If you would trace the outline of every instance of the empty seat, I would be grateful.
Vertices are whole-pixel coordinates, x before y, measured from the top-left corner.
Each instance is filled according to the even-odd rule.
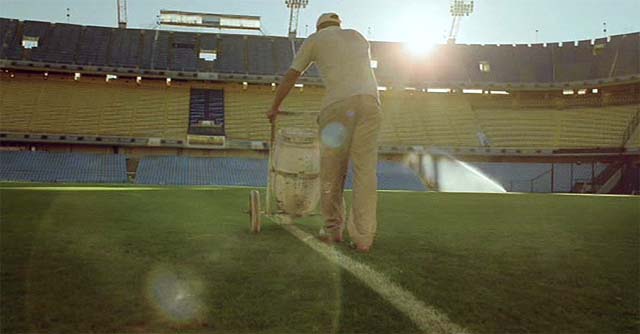
[[[289,68],[293,59],[293,52],[291,42],[289,39],[280,37],[274,37],[272,46],[274,53],[275,70],[274,73],[280,75],[284,75]]]
[[[201,34],[200,37],[200,49],[196,50],[198,54],[197,67],[198,65],[198,71],[203,72],[214,72],[217,61],[217,36],[214,34]],[[210,53],[214,59],[204,59],[200,58],[200,52],[204,51]]]
[[[196,34],[191,33],[173,32],[172,37],[170,69],[177,71],[196,71],[198,66],[197,62],[198,56],[196,49]]]
[[[38,46],[37,50],[39,50],[43,61],[57,63],[63,63],[70,64],[75,63],[75,56],[76,50],[82,29],[80,26],[67,24],[56,24],[51,27],[50,33],[47,38]]]
[[[91,154],[34,152],[24,151],[22,152],[0,152],[0,180],[7,181],[52,182],[91,183],[127,183],[126,159],[125,155],[111,155]]]
[[[274,61],[274,56],[273,41],[271,38],[250,36],[248,39],[248,53],[249,73],[254,74],[274,75],[276,72],[276,65]]]
[[[111,28],[93,27],[86,27],[83,31],[79,40],[77,59],[77,63],[82,65],[103,66],[107,66],[107,52],[109,48],[109,41],[112,30]]]
[[[18,29],[19,21],[0,18],[0,59],[4,58],[8,59],[12,59],[16,60],[21,58],[22,56],[21,36],[18,36]]]
[[[140,49],[141,35],[139,30],[121,29],[116,29],[112,32],[111,39],[109,48],[110,52],[109,59],[109,65],[113,66],[130,67],[134,68],[139,66],[139,53]]]
[[[247,62],[247,45],[246,36],[236,35],[220,35],[217,44],[217,53],[218,51],[215,69],[220,72],[231,73],[248,73]]]

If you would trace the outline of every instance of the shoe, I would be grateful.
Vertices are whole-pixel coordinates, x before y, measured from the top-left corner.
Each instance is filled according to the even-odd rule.
[[[337,243],[343,242],[344,240],[342,233],[339,231],[335,231],[327,230],[327,229],[323,227],[319,232],[318,237],[318,239],[328,244]]]
[[[365,246],[359,245],[356,243],[352,241],[349,241],[348,245],[349,247],[357,252],[362,253],[368,253],[370,250],[371,246]]]

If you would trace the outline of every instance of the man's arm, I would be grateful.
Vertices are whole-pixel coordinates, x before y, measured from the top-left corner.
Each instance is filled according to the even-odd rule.
[[[276,91],[276,95],[270,110],[267,114],[267,116],[272,123],[276,116],[283,101],[289,93],[297,81],[301,74],[302,73],[293,69],[289,69],[285,75],[282,79]]]

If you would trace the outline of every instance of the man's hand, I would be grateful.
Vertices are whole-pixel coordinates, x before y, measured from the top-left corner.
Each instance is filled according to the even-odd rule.
[[[275,120],[279,111],[278,109],[272,109],[266,112],[267,119],[268,118],[270,122],[270,123],[274,123]]]

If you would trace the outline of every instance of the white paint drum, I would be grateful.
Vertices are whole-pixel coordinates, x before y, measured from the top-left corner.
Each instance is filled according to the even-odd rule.
[[[273,159],[272,189],[276,204],[277,210],[292,216],[306,216],[314,211],[320,199],[320,182],[319,177],[320,167],[319,144],[316,131],[297,128],[283,128],[278,131],[276,138],[276,144]]]

